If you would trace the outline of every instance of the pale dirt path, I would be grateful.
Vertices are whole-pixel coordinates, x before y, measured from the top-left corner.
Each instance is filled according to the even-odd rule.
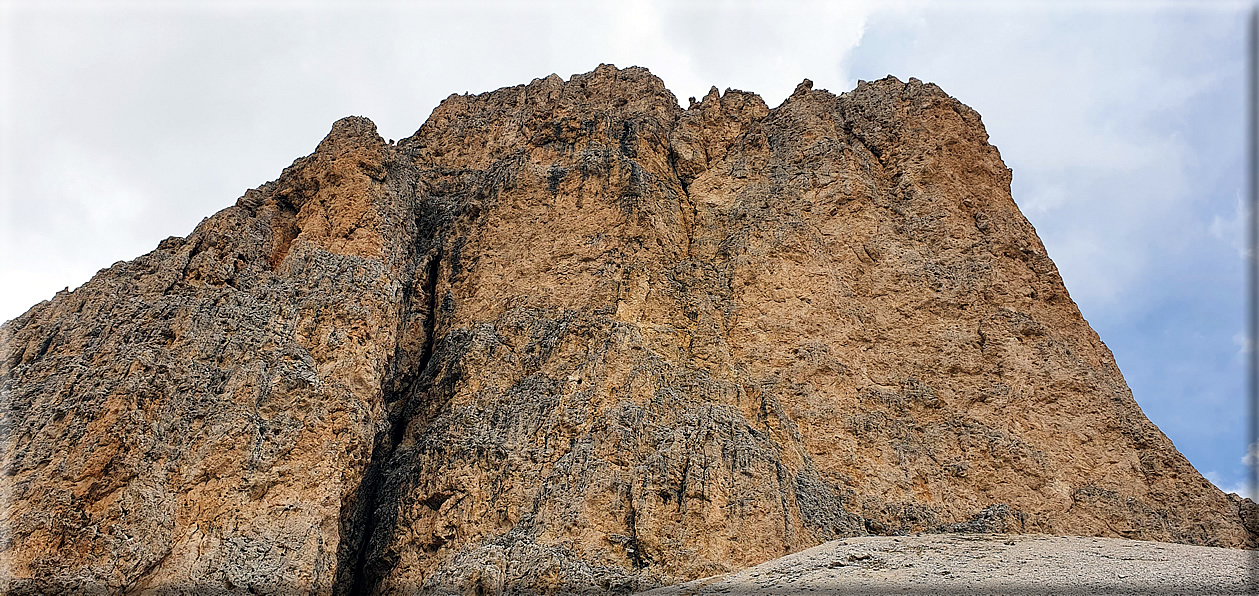
[[[654,596],[738,594],[1018,594],[1033,593],[1075,595],[1110,594],[1257,594],[1254,571],[1259,552],[1122,539],[1031,535],[945,534],[896,537],[870,536],[833,541],[738,572],[645,592]]]

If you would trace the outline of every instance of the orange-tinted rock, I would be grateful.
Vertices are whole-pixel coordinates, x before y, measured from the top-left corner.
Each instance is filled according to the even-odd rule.
[[[119,589],[400,593],[428,590],[632,590],[744,568],[839,536],[918,531],[1034,532],[1122,537],[1253,548],[1252,502],[1231,500],[1203,479],[1139,410],[1107,349],[1079,313],[1034,231],[1010,198],[1010,176],[974,112],[930,84],[886,78],[838,96],[804,85],[772,111],[753,93],[714,91],[687,110],[645,69],[602,66],[591,73],[445,100],[413,137],[388,146],[365,118],[342,119],[314,153],[196,229],[39,306],[3,326],[3,557],[6,588]]]

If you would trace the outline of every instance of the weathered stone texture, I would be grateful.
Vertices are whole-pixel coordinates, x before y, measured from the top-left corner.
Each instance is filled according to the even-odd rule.
[[[341,119],[314,153],[180,238],[31,309],[2,328],[2,580],[8,591],[412,593],[416,591],[626,591],[740,569],[841,536],[919,531],[1030,532],[1125,537],[1233,547],[1255,547],[1254,503],[1228,498],[1202,478],[1137,407],[1109,351],[1081,317],[1034,231],[1010,198],[1010,176],[975,113],[931,84],[886,78],[837,96],[804,84],[772,111],[753,93],[714,90],[687,110],[645,69],[602,66],[591,73],[445,100],[413,137],[387,145],[364,118]]]

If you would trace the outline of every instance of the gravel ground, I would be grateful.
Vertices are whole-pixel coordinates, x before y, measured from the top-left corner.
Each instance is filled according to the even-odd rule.
[[[738,572],[649,591],[650,595],[737,594],[1029,594],[1093,595],[1100,594],[1258,594],[1255,571],[1259,552],[1108,538],[989,534],[949,534],[894,537],[872,536],[833,541]]]

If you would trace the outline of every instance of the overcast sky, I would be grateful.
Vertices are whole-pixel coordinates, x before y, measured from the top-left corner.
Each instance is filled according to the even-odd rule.
[[[65,287],[76,288],[100,268],[151,251],[166,236],[188,234],[197,223],[311,151],[336,119],[350,114],[371,117],[387,139],[412,135],[440,100],[453,93],[488,91],[556,73],[566,78],[604,63],[649,67],[684,102],[714,85],[758,92],[774,107],[805,77],[836,94],[887,74],[930,81],[977,110],[1014,176],[1013,196],[1040,235],[1084,315],[1111,348],[1140,405],[1200,471],[1224,490],[1246,492],[1245,293],[1246,32],[1252,4],[1243,2],[1065,4],[766,2],[468,2],[434,3],[304,2],[6,2],[0,10],[0,320],[8,320]]]

